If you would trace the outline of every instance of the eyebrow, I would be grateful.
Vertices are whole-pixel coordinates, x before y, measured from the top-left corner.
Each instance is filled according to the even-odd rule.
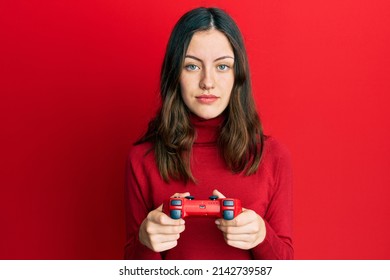
[[[226,55],[227,56],[223,56],[218,58],[214,60],[214,62],[217,61],[222,60],[228,58],[233,59],[234,61],[234,57]],[[191,58],[198,61],[203,62],[201,59],[195,56],[190,55],[186,55],[185,58]]]

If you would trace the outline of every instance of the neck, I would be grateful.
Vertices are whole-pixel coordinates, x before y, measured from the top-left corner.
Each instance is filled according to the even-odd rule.
[[[220,128],[225,118],[223,114],[211,119],[204,119],[194,114],[190,114],[190,120],[195,129],[196,136],[194,144],[215,144],[217,141],[219,133]]]

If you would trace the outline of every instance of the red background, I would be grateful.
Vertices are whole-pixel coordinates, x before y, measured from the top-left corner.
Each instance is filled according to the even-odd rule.
[[[390,259],[390,148],[390,70],[390,2],[386,0],[334,0],[318,1],[304,0],[278,1],[234,0],[214,1],[147,1],[112,0],[88,1],[84,0],[32,1],[0,1],[0,117],[1,122],[0,189],[0,259],[119,259],[123,257],[124,234],[124,214],[123,191],[126,154],[131,144],[144,130],[158,103],[158,77],[166,42],[174,23],[186,10],[200,5],[217,6],[225,9],[237,20],[246,40],[253,80],[254,91],[266,132],[287,145],[293,155],[294,173],[294,240],[297,259]]]

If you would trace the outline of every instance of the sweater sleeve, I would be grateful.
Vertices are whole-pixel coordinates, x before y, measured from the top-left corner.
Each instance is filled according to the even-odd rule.
[[[161,259],[161,255],[151,250],[139,241],[139,227],[150,211],[151,205],[148,205],[148,198],[144,195],[148,195],[146,174],[142,163],[145,156],[141,151],[137,150],[139,152],[130,151],[126,166],[125,195],[125,208],[126,230],[126,241],[124,259],[143,259],[156,260]]]
[[[262,243],[251,250],[254,259],[293,259],[292,232],[292,172],[290,155],[287,150],[283,150],[283,153],[280,153],[276,164],[275,179],[275,183],[272,195],[266,212],[263,218],[266,229],[266,236]]]

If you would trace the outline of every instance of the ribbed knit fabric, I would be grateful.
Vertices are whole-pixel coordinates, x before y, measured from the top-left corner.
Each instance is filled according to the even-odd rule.
[[[218,127],[223,120],[222,116],[208,121],[192,115],[191,120],[196,130],[196,137],[191,156],[191,166],[193,174],[197,180],[197,184],[174,181],[166,183],[162,180],[156,165],[153,152],[145,153],[152,147],[149,143],[133,146],[129,154],[127,167],[125,193],[126,209],[126,234],[125,259],[283,259],[293,259],[292,234],[292,184],[291,163],[288,151],[272,137],[266,137],[262,162],[256,174],[249,176],[242,174],[233,174],[220,156],[216,144]],[[253,210],[265,220],[266,228],[266,238],[262,243],[250,250],[237,249],[226,244],[221,231],[214,225],[215,218],[205,217],[186,217],[185,231],[181,234],[176,247],[170,250],[160,253],[154,252],[139,242],[138,237],[139,226],[146,217],[148,213],[161,205],[164,200],[176,193],[188,192],[197,199],[207,199],[215,188],[228,197],[240,199],[244,208]]]

